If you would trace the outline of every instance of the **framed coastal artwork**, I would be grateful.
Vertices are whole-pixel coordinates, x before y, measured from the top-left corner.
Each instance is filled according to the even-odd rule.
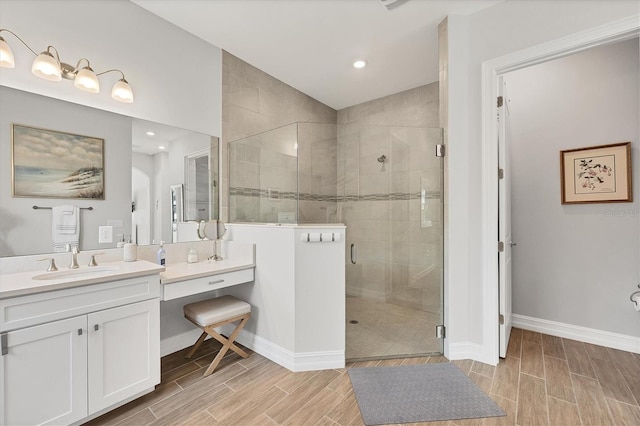
[[[13,166],[12,173],[13,197],[26,197],[80,199],[104,199],[104,140],[99,138],[16,124],[12,124],[12,156]]]
[[[631,142],[620,143],[561,151],[561,188],[562,204],[593,203],[632,202]]]

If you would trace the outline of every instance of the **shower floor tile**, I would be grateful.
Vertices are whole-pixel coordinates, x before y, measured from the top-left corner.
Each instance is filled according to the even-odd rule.
[[[440,315],[420,310],[360,297],[346,297],[346,359],[354,359],[413,356],[425,354],[442,353],[442,341],[435,338],[435,326],[441,323]]]

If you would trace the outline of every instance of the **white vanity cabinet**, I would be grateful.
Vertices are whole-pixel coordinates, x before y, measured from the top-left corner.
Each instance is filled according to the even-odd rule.
[[[0,336],[3,354],[0,358],[0,380],[2,384],[2,395],[0,401],[0,425],[67,424],[77,422],[152,389],[160,381],[159,324],[159,277],[155,275],[134,278],[0,300]]]
[[[88,399],[89,415],[102,410],[156,385],[160,380],[160,362],[159,299],[154,299],[88,314]]]
[[[5,341],[2,346],[7,353],[0,357],[0,376],[3,386],[3,393],[0,408],[2,414],[1,425],[70,424],[87,416],[87,340],[86,333],[79,334],[78,330],[86,330],[86,316],[58,321],[11,332],[1,335]]]

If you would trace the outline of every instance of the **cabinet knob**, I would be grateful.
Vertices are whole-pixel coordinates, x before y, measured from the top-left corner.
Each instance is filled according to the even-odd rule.
[[[99,331],[99,325],[97,324],[94,325],[94,330],[97,331]]]
[[[82,327],[81,329],[80,327],[77,331],[79,336],[81,336],[83,333]]]

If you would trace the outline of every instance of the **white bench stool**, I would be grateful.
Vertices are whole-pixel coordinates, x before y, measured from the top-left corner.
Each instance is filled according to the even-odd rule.
[[[231,349],[243,358],[247,358],[250,355],[233,343],[251,315],[251,305],[232,296],[229,295],[184,305],[184,317],[203,330],[203,332],[191,349],[185,358],[191,358],[198,348],[203,342],[208,335],[220,342],[223,346],[218,353],[205,372],[203,376],[211,375],[228,350]],[[241,321],[228,338],[225,337],[215,331],[215,328],[235,321]]]

